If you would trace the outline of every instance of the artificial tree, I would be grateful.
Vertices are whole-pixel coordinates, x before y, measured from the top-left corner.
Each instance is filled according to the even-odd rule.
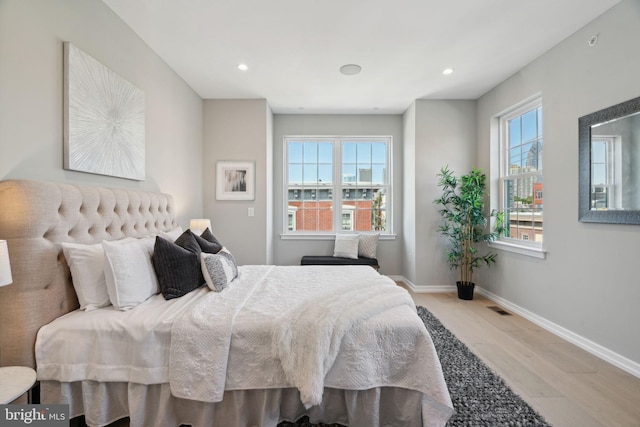
[[[448,262],[451,269],[459,269],[460,275],[457,284],[459,297],[463,299],[472,299],[475,285],[473,281],[473,270],[483,265],[490,265],[496,262],[497,254],[492,252],[480,254],[475,247],[478,242],[491,242],[506,232],[503,213],[493,209],[487,216],[485,209],[486,189],[486,176],[481,169],[474,168],[466,175],[456,178],[451,170],[445,165],[437,175],[438,179],[438,185],[442,190],[442,195],[433,202],[439,206],[439,212],[443,220],[438,230],[442,235],[448,238],[449,246],[447,253]],[[488,230],[491,217],[495,218],[493,230]]]

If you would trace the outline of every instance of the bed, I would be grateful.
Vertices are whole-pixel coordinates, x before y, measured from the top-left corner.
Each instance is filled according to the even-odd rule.
[[[275,426],[282,421],[294,421],[305,415],[313,422],[338,423],[351,426],[443,426],[454,411],[435,349],[406,292],[368,266],[236,266],[234,277],[223,290],[204,285],[166,300],[165,289],[126,307],[126,294],[117,304],[87,308],[87,297],[76,293],[70,268],[63,249],[72,246],[133,247],[176,238],[186,233],[178,227],[173,197],[166,194],[132,190],[25,180],[0,181],[0,239],[8,240],[14,284],[0,288],[0,365],[32,366],[37,369],[42,403],[69,403],[71,417],[84,415],[88,425],[105,425],[128,416],[131,426]],[[136,285],[133,294],[146,287]]]

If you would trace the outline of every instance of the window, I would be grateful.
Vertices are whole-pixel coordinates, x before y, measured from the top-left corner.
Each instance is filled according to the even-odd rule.
[[[296,226],[296,210],[298,210],[294,207],[290,207],[288,210],[287,219],[287,230],[291,231],[295,230]]]
[[[342,226],[341,230],[344,231],[349,231],[353,230],[353,211],[352,209],[347,211],[343,211],[342,216]]]
[[[621,136],[611,136],[593,135],[591,141],[591,210],[621,209],[622,196],[620,183],[622,182],[621,169]]]
[[[284,137],[285,159],[284,183],[286,192],[284,211],[288,215],[285,233],[290,235],[315,234],[333,234],[337,232],[364,231],[379,231],[383,233],[390,233],[390,216],[391,185],[389,181],[390,169],[391,137]]]
[[[542,111],[541,100],[539,99],[508,113],[500,118],[500,151],[501,159],[500,178],[501,200],[499,209],[505,213],[505,221],[508,228],[508,237],[503,240],[535,242],[540,247],[543,240],[543,172],[542,153],[543,149],[542,126]]]

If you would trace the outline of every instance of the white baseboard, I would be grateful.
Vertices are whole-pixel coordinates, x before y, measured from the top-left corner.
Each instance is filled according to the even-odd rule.
[[[387,276],[396,281],[401,281],[406,284],[411,291],[415,293],[438,293],[451,292],[456,291],[456,286],[418,286],[414,284],[403,276],[400,275],[396,276]]]
[[[623,370],[636,377],[640,378],[640,363],[635,362],[563,327],[552,322],[476,285],[476,292],[506,309],[532,322],[546,330],[556,335],[611,364]],[[404,282],[413,293],[456,292],[456,286],[417,286],[402,276],[390,276],[393,280]]]
[[[477,286],[476,291],[481,295],[499,304],[503,307],[536,324],[546,330],[566,340],[601,359],[627,372],[636,377],[640,378],[640,364],[627,358],[592,341],[567,329],[529,311],[499,296]]]

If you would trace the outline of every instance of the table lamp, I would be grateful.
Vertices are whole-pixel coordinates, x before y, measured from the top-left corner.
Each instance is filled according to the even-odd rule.
[[[191,219],[189,228],[194,234],[199,235],[208,227],[211,232],[211,221],[208,219]]]

